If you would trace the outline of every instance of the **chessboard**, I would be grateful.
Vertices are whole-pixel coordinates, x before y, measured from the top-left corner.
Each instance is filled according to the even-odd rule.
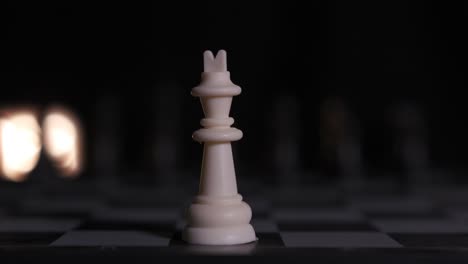
[[[121,185],[103,188],[87,183],[75,183],[59,184],[53,188],[10,183],[0,190],[0,255],[2,260],[10,260],[14,262],[43,260],[61,262],[108,260],[131,261],[136,257],[156,260],[162,257],[187,256],[253,256],[269,258],[286,257],[290,260],[305,258],[330,263],[346,262],[359,263],[366,261],[384,263],[412,263],[426,259],[465,263],[468,259],[468,189],[443,188],[420,191],[415,194],[400,194],[380,192],[353,194],[346,195],[332,186],[324,186],[311,188],[252,191],[246,190],[243,196],[253,209],[252,223],[258,238],[257,242],[235,246],[205,246],[189,245],[181,240],[181,230],[185,225],[184,212],[197,189],[187,188],[162,189]]]

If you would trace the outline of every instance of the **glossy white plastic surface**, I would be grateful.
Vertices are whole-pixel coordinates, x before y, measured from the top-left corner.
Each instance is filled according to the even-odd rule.
[[[227,70],[226,55],[225,50],[220,50],[215,58],[210,50],[204,52],[204,69],[201,84],[192,90],[192,95],[200,98],[205,116],[200,122],[203,128],[194,132],[193,139],[204,144],[204,148],[200,181],[199,192],[187,212],[187,225],[182,234],[182,239],[192,244],[215,245],[230,245],[248,243],[256,240],[255,232],[250,223],[252,213],[249,205],[242,201],[242,196],[238,194],[234,164],[231,146],[231,142],[242,138],[242,132],[230,126],[235,122],[229,115],[232,97],[241,93],[241,88],[232,83],[230,79],[230,74]]]

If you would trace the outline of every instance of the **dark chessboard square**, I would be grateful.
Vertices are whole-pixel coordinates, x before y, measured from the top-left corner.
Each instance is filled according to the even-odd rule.
[[[183,205],[189,197],[186,196],[189,195],[180,188],[176,189],[169,188],[163,189],[146,188],[142,187],[138,188],[128,188],[127,186],[124,188],[120,188],[113,190],[113,195],[112,193],[108,203],[115,207],[122,208],[135,208],[135,206],[141,206],[151,208],[165,208],[169,209],[182,207]],[[168,199],[169,196],[172,199]]]
[[[395,196],[385,197],[371,196],[369,197],[361,197],[360,199],[356,199],[351,203],[353,208],[355,208],[367,214],[414,214],[416,213],[421,214],[425,214],[430,213],[434,211],[434,207],[433,203],[423,198],[417,197],[405,197]]]
[[[249,255],[255,252],[255,251],[259,246],[257,241],[249,243],[236,245],[222,245],[218,246],[208,245],[201,245],[189,244],[181,239],[181,232],[176,232],[168,245],[172,248],[177,248],[178,253],[185,253],[197,255]]]
[[[270,212],[272,211],[258,210],[252,209],[253,214],[252,218],[266,218],[271,217],[271,213]]]
[[[279,232],[275,233],[267,233],[257,232],[257,234],[256,234],[258,239],[257,242],[258,246],[263,247],[283,247],[285,246],[283,241],[281,237]]]
[[[91,212],[102,206],[101,202],[95,199],[88,199],[83,197],[77,198],[76,197],[72,199],[70,198],[55,199],[49,198],[47,199],[43,198],[39,198],[27,200],[23,202],[19,208],[16,213],[20,215],[37,216],[48,216],[56,218],[59,217],[85,217],[91,214]]]
[[[87,221],[81,225],[77,230],[126,230],[143,231],[166,236],[171,235],[176,229],[174,222],[156,222],[152,223],[118,222],[114,222],[92,221]]]
[[[281,188],[277,190],[273,190],[269,195],[273,200],[273,207],[278,208],[313,208],[332,207],[343,206],[344,202],[343,198],[340,194],[336,189],[325,186],[318,186],[320,187],[308,188]]]
[[[257,241],[253,243],[255,247],[284,247],[284,244],[281,237],[279,233],[269,233],[257,232],[256,234],[258,239]],[[187,246],[189,247],[193,246],[182,240],[180,231],[179,231],[175,233],[170,242],[171,247],[172,246]]]
[[[279,208],[274,211],[273,217],[277,220],[281,222],[296,222],[294,221],[301,222],[354,222],[361,221],[364,219],[361,213],[357,211],[344,207],[330,207],[326,208],[300,208],[302,209],[294,208]]]
[[[376,228],[365,222],[279,222],[278,226],[281,231],[376,231]]]
[[[47,216],[57,218],[67,218],[74,217],[78,218],[90,215],[92,211],[102,206],[102,201],[95,198],[89,198],[81,196],[75,196],[69,197],[61,195],[59,200],[56,195],[43,196],[29,198],[21,202],[17,208],[15,208],[15,214],[25,216]]]
[[[253,220],[252,218],[251,224],[254,228],[255,231],[261,233],[275,233],[279,231],[278,224],[277,226],[276,222],[270,219],[266,218],[254,218]]]
[[[457,208],[455,209],[450,209],[446,211],[448,211],[447,214],[452,218],[459,220],[459,221],[468,222],[468,209],[463,209]]]
[[[90,214],[90,212],[81,211],[58,211],[36,210],[15,210],[17,211],[13,211],[9,214],[11,215],[19,217],[45,217],[57,219],[68,219],[73,218],[77,219],[82,218],[87,218]]]
[[[271,233],[277,232],[279,231],[278,226],[275,221],[269,218],[254,218],[251,220],[251,224],[256,232]],[[177,231],[181,231],[186,227],[187,223],[185,219],[181,219],[176,223],[176,227]]]
[[[337,207],[345,205],[341,199],[336,198],[336,199],[332,198],[328,199],[329,198],[323,198],[319,197],[319,198],[312,197],[308,198],[300,197],[296,199],[282,197],[272,203],[274,208],[322,208]]]
[[[86,231],[80,230],[78,231],[72,231],[68,232],[53,242],[51,246],[69,247],[92,246],[109,246],[132,247],[146,246],[163,247],[169,245],[169,238],[139,231],[122,231],[100,230]]]
[[[31,233],[21,232],[0,232],[0,246],[46,246],[50,244],[62,235],[64,233],[43,233],[35,232]]]
[[[398,248],[403,246],[385,234],[376,232],[340,232],[334,231],[332,232],[281,232],[281,236],[287,248],[288,247],[294,247],[337,248]]]
[[[450,220],[452,219],[432,219],[373,219],[372,222],[375,227],[384,232],[389,233],[427,234],[441,233],[442,234],[448,233],[457,234],[464,233],[468,233],[468,224],[466,223]]]
[[[453,186],[440,186],[432,193],[432,197],[436,199],[439,203],[444,205],[446,207],[456,207],[468,209],[468,188],[464,185],[455,185],[457,186],[451,185]]]
[[[71,200],[67,200],[63,198],[59,199],[50,199],[38,198],[36,199],[31,199],[24,201],[16,207],[15,206],[11,212],[13,215],[22,216],[44,217],[63,218],[79,218],[86,217],[90,214],[92,210],[98,206],[95,202],[82,201],[82,202]]]
[[[404,219],[402,218],[411,219],[415,219],[437,218],[442,219],[447,217],[446,213],[437,210],[434,210],[430,211],[414,211],[392,212],[367,212],[363,214],[368,218],[372,218],[399,219]]]
[[[92,219],[99,221],[124,222],[144,223],[165,222],[172,222],[177,220],[181,216],[181,211],[177,208],[123,208],[103,207],[93,213]]]
[[[440,248],[468,248],[468,234],[394,234],[390,234],[390,236],[401,244],[406,247],[421,248],[421,247]]]
[[[46,218],[12,217],[8,217],[6,218],[0,219],[0,232],[30,232],[28,233],[37,232],[64,232],[75,228],[80,225],[80,221],[76,219],[62,219]]]
[[[176,245],[188,245],[188,243],[182,240],[182,230],[177,230],[179,231],[176,231],[170,241],[169,245],[173,246]]]
[[[267,217],[271,211],[271,201],[267,199],[264,197],[254,197],[253,199],[249,199],[246,197],[244,197],[244,201],[251,207],[253,213],[253,217]]]

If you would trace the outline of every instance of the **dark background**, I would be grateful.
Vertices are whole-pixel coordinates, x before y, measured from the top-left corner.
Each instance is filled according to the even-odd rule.
[[[103,148],[113,147],[108,151],[118,153],[113,165],[125,171],[132,171],[139,175],[152,175],[154,171],[151,153],[155,135],[170,134],[178,141],[177,167],[198,169],[202,148],[191,140],[191,133],[198,128],[202,112],[198,101],[190,95],[190,90],[199,83],[202,66],[202,51],[226,49],[228,53],[228,65],[233,82],[243,87],[243,93],[234,99],[231,115],[237,120],[235,126],[244,131],[244,138],[235,145],[239,165],[261,171],[271,165],[271,149],[275,142],[276,130],[289,132],[273,113],[277,99],[291,94],[298,106],[295,128],[300,147],[299,164],[302,169],[320,170],[319,147],[319,122],[320,104],[329,97],[340,96],[361,122],[365,165],[378,170],[385,170],[393,138],[386,119],[387,109],[403,101],[418,105],[424,114],[432,166],[464,171],[468,160],[465,118],[466,100],[463,91],[466,86],[467,43],[465,39],[468,6],[464,3],[418,1],[388,2],[323,1],[303,3],[299,1],[245,1],[173,1],[161,3],[157,1],[150,5],[139,5],[133,2],[105,4],[47,3],[24,4],[15,2],[3,4],[0,10],[2,47],[0,53],[0,103],[5,105],[31,103],[45,106],[57,102],[69,106],[79,114],[85,127],[89,164],[87,172],[93,172],[98,165],[96,148],[102,138],[113,138]],[[109,99],[114,108],[105,108]]]

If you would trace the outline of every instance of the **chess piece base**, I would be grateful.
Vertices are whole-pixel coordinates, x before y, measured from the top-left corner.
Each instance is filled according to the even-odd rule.
[[[256,240],[256,235],[253,227],[249,224],[252,215],[250,207],[248,204],[242,201],[242,196],[238,194],[233,196],[218,197],[214,198],[210,196],[199,195],[195,198],[194,203],[188,208],[188,225],[183,232],[182,239],[191,244],[212,245],[231,245],[248,243]]]
[[[252,242],[257,240],[253,227],[249,223],[244,225],[223,227],[188,227],[183,231],[182,235],[182,239],[187,242],[192,244],[207,245],[229,245],[244,244]]]

